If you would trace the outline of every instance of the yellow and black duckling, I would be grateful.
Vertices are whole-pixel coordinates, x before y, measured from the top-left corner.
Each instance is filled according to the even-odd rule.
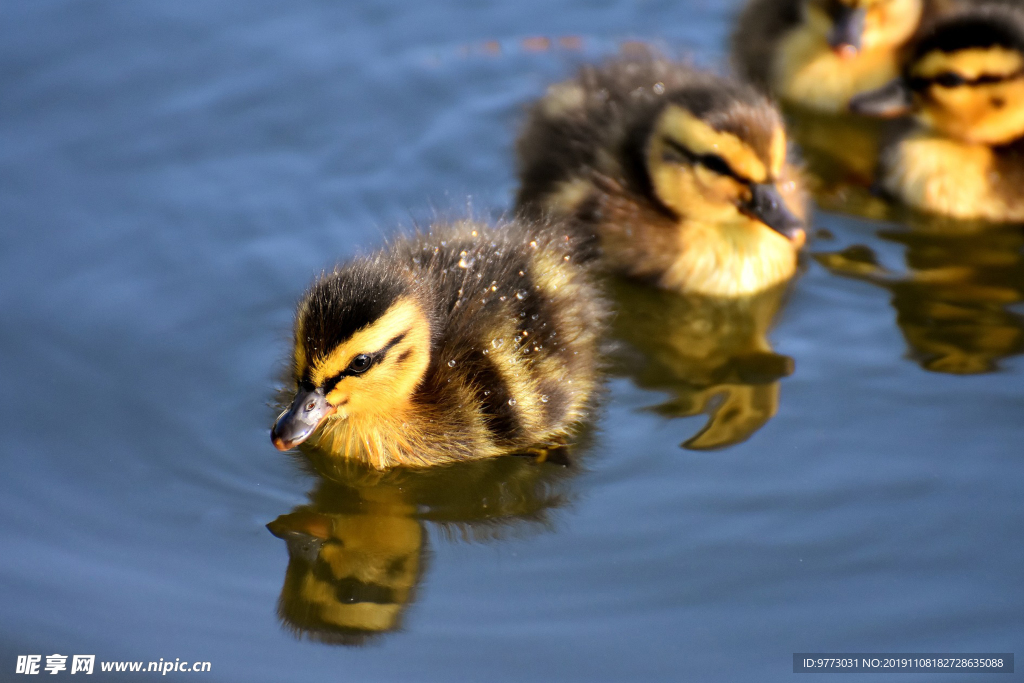
[[[786,102],[818,111],[834,113],[845,112],[852,96],[881,87],[897,75],[905,47],[928,17],[939,14],[952,0],[752,0],[742,12],[732,39],[733,64],[741,76]]]
[[[915,46],[899,78],[880,89],[856,97],[850,104],[854,112],[888,116],[912,112],[919,125],[889,146],[882,154],[879,185],[888,193],[919,210],[960,218],[1004,222],[1024,220],[1024,87],[1024,8],[1018,3],[980,3],[950,14],[937,21]]]
[[[398,466],[418,467],[563,445],[586,416],[598,383],[598,343],[606,310],[575,238],[558,229],[538,224],[514,223],[495,229],[467,221],[434,227],[428,234],[398,239],[382,251],[340,267],[318,279],[301,300],[296,317],[291,372],[295,398],[273,426],[271,437],[278,449],[286,450],[307,441],[334,456],[359,459],[380,470]]]
[[[517,144],[520,184],[516,210],[533,220],[548,217],[570,218],[585,238],[597,239],[605,265],[612,270],[650,281],[666,289],[717,296],[741,296],[762,290],[789,279],[796,271],[798,251],[805,241],[803,222],[805,204],[798,173],[787,159],[787,140],[781,117],[774,105],[751,87],[667,60],[645,49],[614,58],[602,66],[584,66],[575,79],[554,85],[533,108]]]

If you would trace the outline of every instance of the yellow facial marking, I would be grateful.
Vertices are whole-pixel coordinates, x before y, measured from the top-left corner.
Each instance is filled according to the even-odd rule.
[[[308,365],[308,361],[305,351],[305,347],[302,341],[305,337],[305,329],[304,318],[301,316],[297,319],[295,332],[294,353],[294,366],[296,371],[299,376],[303,375]]]
[[[329,352],[324,360],[314,363],[309,376],[314,385],[321,386],[347,369],[355,357],[361,354],[373,355],[394,343],[387,353],[362,374],[343,377],[326,396],[328,403],[338,408],[336,416],[342,418],[358,414],[368,414],[400,410],[424,376],[430,360],[430,325],[417,302],[410,298],[400,299],[375,322],[354,334],[351,338]]]
[[[786,135],[782,127],[774,129],[770,147],[770,163],[771,177],[776,178],[780,177],[786,161],[787,153],[787,144]]]
[[[928,53],[914,65],[910,75],[923,78],[932,78],[947,72],[953,72],[970,81],[986,75],[1006,77],[1017,73],[1024,69],[1024,58],[1019,51],[997,46],[988,48],[972,48],[949,53],[938,50]]]
[[[752,148],[732,133],[717,131],[684,109],[674,106],[667,108],[658,121],[652,139],[649,154],[656,151],[659,155],[664,151],[665,139],[670,139],[695,155],[713,154],[719,156],[738,174],[754,182],[765,182],[768,177],[768,172],[764,164]]]
[[[400,299],[376,321],[367,327],[357,332],[348,340],[331,351],[323,361],[316,363],[311,373],[311,379],[315,386],[322,386],[324,382],[345,370],[356,355],[367,353],[371,354],[385,347],[394,336],[420,326],[423,316],[417,303],[410,299]]]
[[[1016,51],[1000,47],[987,48],[973,48],[947,53],[937,50],[929,53],[915,64],[911,71],[912,76],[920,78],[935,78],[947,73],[953,73],[968,81],[988,76],[1000,77],[1004,80],[947,86],[934,82],[928,87],[926,96],[918,98],[919,107],[918,118],[929,127],[951,137],[974,143],[991,144],[1003,144],[1024,135],[1024,55]]]

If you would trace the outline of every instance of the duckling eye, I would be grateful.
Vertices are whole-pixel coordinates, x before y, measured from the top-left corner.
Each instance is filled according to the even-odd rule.
[[[372,358],[367,354],[359,354],[351,361],[347,369],[349,373],[360,374],[366,371],[372,365]]]
[[[699,160],[702,165],[709,170],[720,175],[736,177],[736,175],[730,166],[720,156],[708,154],[700,156]]]
[[[944,72],[933,78],[934,82],[943,87],[950,88],[960,86],[966,83],[966,79],[954,72]]]

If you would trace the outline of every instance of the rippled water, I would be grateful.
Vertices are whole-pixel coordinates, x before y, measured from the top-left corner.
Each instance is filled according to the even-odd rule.
[[[378,243],[397,226],[447,215],[498,215],[514,189],[510,144],[524,104],[580,61],[609,53],[623,39],[643,37],[695,50],[705,64],[717,63],[734,6],[710,2],[292,2],[14,2],[0,8],[0,365],[7,430],[0,479],[0,680],[10,678],[19,654],[95,654],[99,660],[208,660],[210,681],[355,680],[778,680],[790,678],[793,651],[1013,651],[1024,633],[1022,581],[1024,272],[1021,228],[972,229],[895,213],[825,172],[821,203],[867,217],[818,212],[815,254],[793,291],[770,293],[745,308],[678,299],[615,282],[623,309],[606,407],[573,467],[514,458],[424,474],[371,475],[349,467],[322,481],[267,442],[274,379],[285,354],[294,301],[316,271]]]

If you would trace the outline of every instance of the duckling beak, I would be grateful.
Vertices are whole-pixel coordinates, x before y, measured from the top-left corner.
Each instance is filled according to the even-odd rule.
[[[743,212],[759,220],[774,230],[791,240],[796,239],[804,226],[803,221],[793,213],[787,206],[775,185],[770,183],[759,183],[751,185],[751,199],[742,208]]]
[[[283,451],[293,448],[309,438],[325,418],[333,414],[337,409],[327,401],[321,387],[300,386],[291,406],[279,416],[271,431],[271,439],[276,448]]]
[[[851,99],[848,106],[851,112],[862,115],[887,118],[892,118],[904,115],[911,111],[913,103],[911,92],[903,78],[897,78],[880,88],[857,95]]]
[[[841,4],[833,21],[833,25],[827,36],[827,40],[833,51],[843,58],[850,58],[857,55],[861,48],[866,16],[866,8],[854,8]]]
[[[280,516],[265,526],[275,536],[286,541],[290,556],[302,559],[312,565],[317,559],[321,548],[329,537],[330,527],[329,519],[321,515],[303,512],[296,512]]]

